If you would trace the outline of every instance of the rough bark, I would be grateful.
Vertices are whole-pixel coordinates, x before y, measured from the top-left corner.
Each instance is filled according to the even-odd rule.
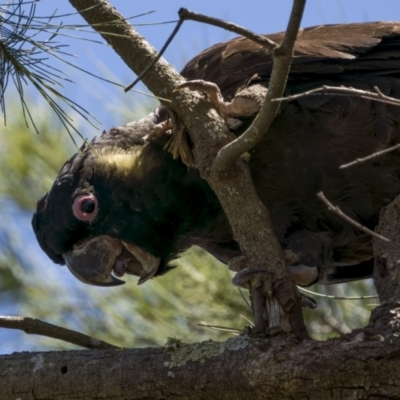
[[[114,400],[143,399],[281,399],[335,400],[342,399],[395,399],[400,397],[400,303],[388,304],[374,313],[370,327],[363,332],[345,338],[319,342],[308,340],[300,344],[294,339],[289,337],[284,340],[280,337],[261,340],[240,336],[223,343],[209,341],[191,345],[170,341],[167,348],[84,351],[37,353],[22,353],[0,357],[0,396],[1,400],[66,399],[110,399]]]
[[[375,268],[374,269],[374,282],[381,302],[400,299],[400,232],[399,228],[400,224],[400,197],[397,197],[389,206],[382,210],[380,217],[380,221],[376,231],[391,240],[390,243],[379,239],[374,239]]]

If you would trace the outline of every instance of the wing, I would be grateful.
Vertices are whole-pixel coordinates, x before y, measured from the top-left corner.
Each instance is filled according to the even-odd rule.
[[[349,72],[361,72],[367,75],[376,75],[399,74],[400,68],[400,24],[392,22],[376,22],[372,23],[319,26],[302,29],[295,44],[294,57],[290,74],[289,86],[299,81],[311,80],[315,83],[324,79]],[[232,97],[239,88],[255,75],[262,77],[268,81],[272,67],[272,60],[268,52],[259,45],[243,37],[239,37],[225,43],[220,43],[204,51],[190,61],[180,73],[189,80],[201,79],[213,82],[218,85],[225,96]],[[279,44],[283,38],[283,33],[264,35]]]

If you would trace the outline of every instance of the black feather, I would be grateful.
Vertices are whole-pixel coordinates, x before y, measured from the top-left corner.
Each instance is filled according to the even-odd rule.
[[[371,239],[328,211],[315,195],[322,190],[328,199],[352,218],[371,229],[376,226],[380,210],[400,193],[400,157],[393,152],[367,163],[343,170],[340,165],[370,154],[400,142],[400,111],[394,106],[362,99],[329,95],[310,97],[284,104],[265,138],[251,152],[250,165],[256,190],[270,212],[273,225],[283,249],[289,249],[299,255],[299,263],[319,268],[319,283],[332,283],[369,277],[372,273],[373,257]],[[33,220],[33,226],[40,245],[54,262],[63,263],[62,255],[90,239],[104,235],[139,246],[152,255],[161,259],[158,275],[166,271],[168,263],[193,244],[199,245],[225,263],[240,253],[225,216],[213,192],[194,170],[190,170],[163,149],[167,138],[160,137],[148,142],[144,139],[156,125],[167,118],[166,109],[160,107],[143,120],[107,131],[65,164],[48,195],[39,201]],[[308,28],[302,31],[296,44],[294,60],[285,94],[297,93],[327,84],[333,86],[343,85],[371,91],[376,85],[388,96],[400,97],[400,25],[393,23],[369,23]],[[247,82],[260,82],[268,86],[272,63],[266,50],[244,38],[237,38],[206,50],[189,62],[181,73],[189,79],[203,79],[217,83],[226,98],[231,98]],[[89,192],[95,194],[99,202],[99,214],[92,223],[78,221],[72,213],[72,203],[78,195]],[[279,43],[282,33],[268,36]]]

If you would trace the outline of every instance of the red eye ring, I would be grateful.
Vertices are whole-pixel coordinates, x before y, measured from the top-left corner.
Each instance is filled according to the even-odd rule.
[[[73,213],[76,218],[80,220],[89,222],[93,221],[96,217],[98,212],[98,202],[96,198],[93,194],[84,194],[86,195],[81,195],[77,197],[74,201],[72,208]]]

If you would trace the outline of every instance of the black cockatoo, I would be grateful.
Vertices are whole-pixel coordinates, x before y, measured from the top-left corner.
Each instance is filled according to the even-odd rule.
[[[81,149],[64,164],[50,191],[39,200],[32,224],[40,246],[55,263],[66,264],[76,277],[89,284],[111,286],[122,282],[115,277],[125,273],[138,275],[140,283],[168,271],[170,262],[192,245],[198,245],[225,263],[240,255],[240,250],[232,235],[229,224],[216,196],[196,170],[190,169],[164,149],[168,135],[151,135],[155,126],[168,119],[167,109],[161,106],[144,119],[110,130]],[[371,229],[377,225],[380,210],[400,193],[400,157],[397,151],[347,169],[339,169],[340,165],[381,150],[400,142],[400,107],[355,97],[316,95],[283,104],[267,135],[250,153],[249,162],[254,183],[260,197],[269,210],[274,228],[283,250],[295,255],[292,267],[313,267],[317,273],[303,285],[317,282],[325,284],[342,282],[370,277],[373,270],[373,251],[370,237],[329,212],[315,194],[320,191],[350,217]],[[300,31],[295,48],[295,54],[286,90],[286,96],[325,85],[346,86],[373,91],[375,86],[385,95],[400,98],[400,23],[367,23],[313,27]],[[186,65],[181,74],[189,80],[200,79],[217,84],[226,100],[232,99],[240,88],[255,84],[268,86],[272,63],[271,58],[266,50],[245,38],[237,38],[205,50]],[[282,33],[268,36],[276,42],[282,41]]]

